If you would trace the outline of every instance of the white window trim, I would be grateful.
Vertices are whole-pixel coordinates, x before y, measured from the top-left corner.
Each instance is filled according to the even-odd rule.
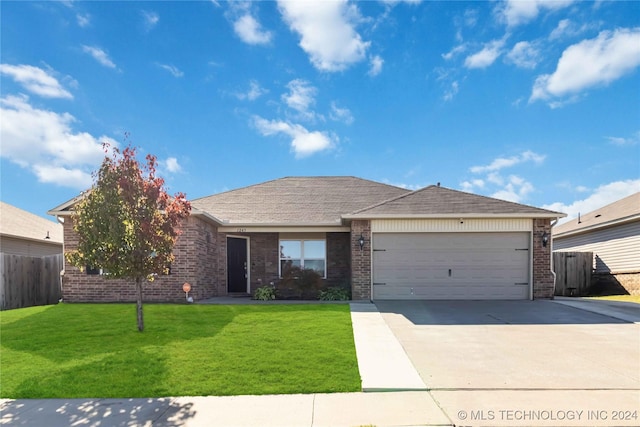
[[[326,238],[288,238],[279,238],[278,243],[279,247],[278,249],[279,259],[278,261],[279,277],[282,278],[282,261],[288,259],[280,257],[280,247],[282,241],[297,241],[301,243],[300,252],[301,250],[300,258],[301,264],[301,268],[305,269],[304,268],[304,263],[305,259],[304,252],[304,242],[309,241],[319,241],[324,243],[324,258],[322,259],[324,262],[324,271],[322,276],[323,280],[327,278],[327,242]],[[308,258],[309,261],[318,260],[322,260],[319,258]]]

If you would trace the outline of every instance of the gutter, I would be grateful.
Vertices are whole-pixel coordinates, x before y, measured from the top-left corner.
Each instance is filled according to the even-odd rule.
[[[550,227],[550,263],[550,268],[553,278],[553,292],[552,299],[555,297],[556,281],[557,276],[555,270],[554,266],[553,253],[553,239],[554,241],[553,232],[553,228],[557,223],[559,220],[559,218],[556,218],[555,220],[551,222]]]
[[[342,215],[343,219],[424,219],[452,219],[464,218],[485,219],[520,218],[524,219],[541,218],[554,218],[565,217],[566,214],[554,212],[548,213],[498,213],[494,214],[482,213],[459,213],[427,214],[373,214],[369,215],[365,214],[348,214]]]
[[[590,225],[583,227],[558,233],[555,237],[559,238],[563,238],[581,234],[602,229],[624,224],[632,222],[636,220],[640,219],[640,214],[635,214],[629,216],[595,224]]]

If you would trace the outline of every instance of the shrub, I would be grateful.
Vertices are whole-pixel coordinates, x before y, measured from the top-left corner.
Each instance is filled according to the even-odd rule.
[[[318,291],[322,288],[323,284],[322,278],[318,272],[312,269],[302,269],[296,265],[284,271],[282,280],[278,283],[277,288],[279,296],[285,299],[289,298],[308,299],[316,299],[318,296]]]
[[[328,288],[320,291],[319,296],[319,300],[330,301],[341,301],[350,300],[350,293],[347,289],[340,287],[328,287]]]
[[[264,301],[273,300],[277,297],[276,296],[275,288],[271,286],[264,286],[257,288],[254,293],[254,299],[256,300],[260,300]]]

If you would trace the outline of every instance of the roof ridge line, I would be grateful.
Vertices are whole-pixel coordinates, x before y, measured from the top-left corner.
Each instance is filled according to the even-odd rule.
[[[346,215],[354,215],[365,211],[385,204],[411,195],[422,191],[426,189],[434,186],[435,185],[431,185],[415,190],[407,190],[407,193],[397,196],[388,199],[383,201],[358,210],[352,212]],[[401,186],[396,188],[402,188]]]

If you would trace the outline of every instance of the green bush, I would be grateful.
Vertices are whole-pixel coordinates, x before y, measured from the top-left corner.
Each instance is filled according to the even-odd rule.
[[[312,269],[302,269],[296,265],[286,269],[281,280],[277,285],[278,297],[285,299],[317,299],[319,290],[323,287],[323,281],[321,275],[316,271]]]
[[[257,288],[254,293],[254,299],[256,300],[260,300],[264,301],[273,300],[276,298],[276,294],[275,289],[271,286],[264,286]]]
[[[319,299],[325,301],[341,301],[350,300],[350,293],[347,289],[340,287],[330,287],[320,291],[319,295]]]

